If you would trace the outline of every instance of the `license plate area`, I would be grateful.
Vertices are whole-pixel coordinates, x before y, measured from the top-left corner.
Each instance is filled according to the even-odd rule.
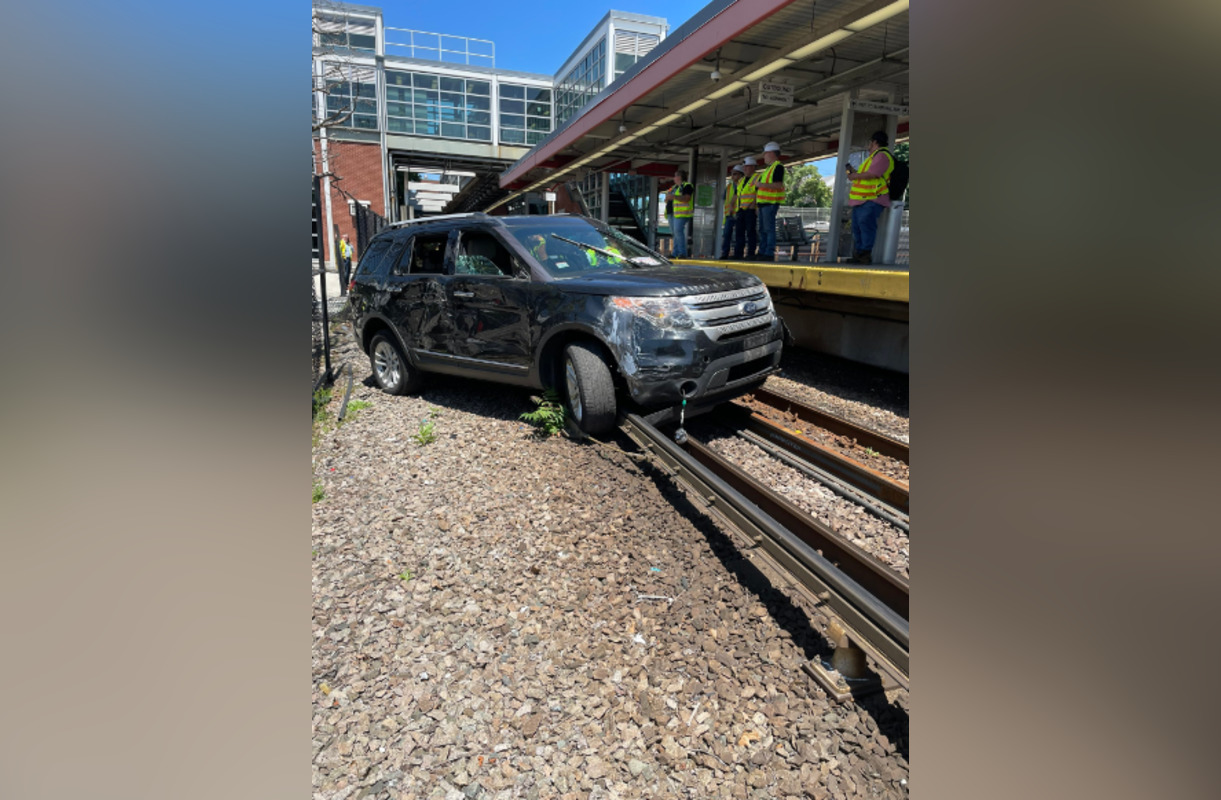
[[[770,330],[766,330],[761,332],[749,335],[743,340],[744,344],[744,350],[752,350],[766,344],[769,340],[770,335]]]

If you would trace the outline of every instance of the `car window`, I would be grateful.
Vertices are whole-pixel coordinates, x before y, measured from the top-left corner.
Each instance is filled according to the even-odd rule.
[[[443,274],[445,267],[445,255],[448,238],[448,232],[437,234],[417,234],[414,238],[411,250],[410,274]]]
[[[395,261],[390,274],[396,276],[404,276],[408,274],[412,252],[411,240],[408,240],[402,250],[400,255]]]
[[[584,272],[597,271],[615,271],[634,267],[627,259],[635,259],[635,266],[660,265],[665,263],[633,239],[612,229],[581,222],[567,221],[560,224],[541,220],[536,224],[512,226],[511,233],[552,276],[565,277]]]
[[[513,258],[507,248],[491,234],[483,231],[462,231],[455,260],[455,274],[502,276],[512,276],[514,272]]]
[[[388,237],[374,240],[359,261],[355,275],[360,276],[370,276],[377,273],[393,241]]]

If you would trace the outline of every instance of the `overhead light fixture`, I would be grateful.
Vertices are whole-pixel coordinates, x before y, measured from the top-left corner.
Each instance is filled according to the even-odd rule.
[[[679,115],[689,114],[691,112],[707,104],[711,101],[707,99],[700,99],[690,104],[679,110]]]
[[[781,57],[769,64],[747,75],[743,76],[742,80],[749,82],[755,81],[782,69],[794,63],[793,59],[786,57]]]
[[[747,85],[742,81],[734,81],[707,96],[709,100],[716,100],[736,92]]]
[[[859,32],[888,19],[908,9],[910,0],[898,0],[845,26],[850,31]]]
[[[823,36],[811,43],[805,46],[788,54],[788,57],[795,59],[804,59],[853,35],[853,32],[843,29],[838,29]]]

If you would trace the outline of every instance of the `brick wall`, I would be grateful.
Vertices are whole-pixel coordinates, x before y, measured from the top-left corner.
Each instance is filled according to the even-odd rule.
[[[354,217],[349,213],[347,196],[338,191],[337,187],[342,189],[357,200],[368,201],[370,209],[383,216],[387,216],[383,200],[383,178],[379,144],[340,142],[330,139],[328,143],[328,155],[329,167],[332,174],[331,187],[332,220],[335,229],[330,236],[323,234],[324,259],[330,260],[330,249],[338,237],[346,233],[355,250],[357,243]],[[315,164],[322,165],[320,140],[314,139]],[[325,208],[323,222],[325,227]]]

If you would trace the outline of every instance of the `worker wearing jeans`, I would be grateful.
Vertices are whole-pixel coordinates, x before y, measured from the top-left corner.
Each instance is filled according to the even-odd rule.
[[[739,179],[744,176],[744,168],[740,165],[734,165],[726,181],[724,204],[724,217],[720,257],[723,260],[729,259],[733,242],[737,211],[737,192]]]
[[[687,171],[679,168],[676,172],[674,185],[667,194],[673,201],[674,216],[673,239],[673,257],[678,258],[688,258],[687,241],[688,228],[693,218],[694,206],[694,186],[687,181]]]

